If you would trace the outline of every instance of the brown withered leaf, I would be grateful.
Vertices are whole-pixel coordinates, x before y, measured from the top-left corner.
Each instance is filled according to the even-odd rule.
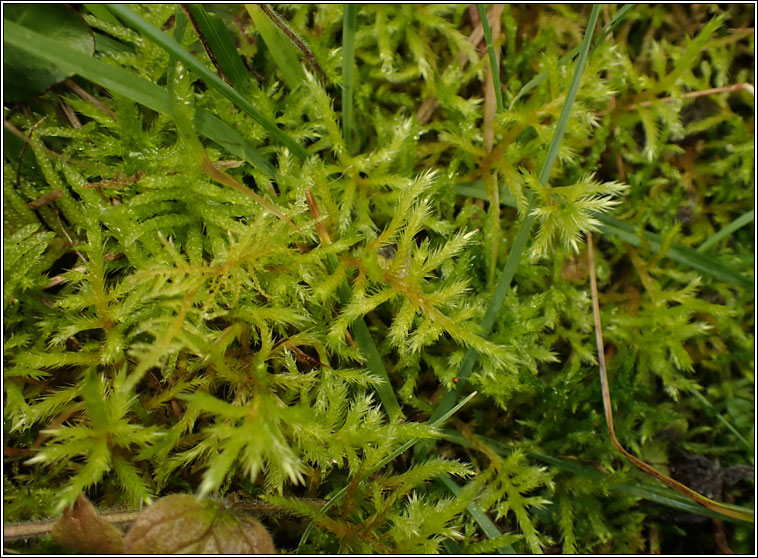
[[[207,499],[200,500],[191,495],[177,494],[162,498],[141,512],[126,537],[126,552],[130,554],[272,554],[276,552],[272,539],[263,525],[251,517],[240,515],[225,507],[222,503]]]
[[[55,542],[84,554],[123,554],[125,550],[124,538],[118,528],[100,518],[91,502],[85,496],[80,494],[72,508],[64,511],[63,515],[53,526],[51,534]]]

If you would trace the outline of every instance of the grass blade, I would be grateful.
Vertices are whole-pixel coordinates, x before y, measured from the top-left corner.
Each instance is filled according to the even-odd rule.
[[[115,25],[119,25],[118,21],[107,9],[103,4],[86,3],[82,5],[91,13],[98,18],[102,20]]]
[[[172,108],[173,119],[185,148],[191,152],[199,162],[204,173],[213,180],[230,187],[249,197],[299,232],[303,232],[280,209],[255,192],[240,183],[232,177],[214,167],[198,137],[189,116],[184,112],[184,108],[191,99],[192,93],[178,93],[175,86],[177,60],[173,56],[169,60],[167,76],[168,86]],[[187,23],[188,17],[185,13],[178,9],[174,27],[174,36],[176,40],[180,41]]]
[[[502,535],[497,527],[481,509],[474,502],[466,508],[470,515],[477,523],[488,538],[493,539]],[[456,496],[460,494],[461,490],[457,483],[456,483],[446,475],[437,478],[437,480]],[[501,554],[516,554],[515,550],[509,544],[498,549]]]
[[[476,4],[483,30],[489,58],[493,81],[497,109],[497,113],[502,112],[504,108],[503,104],[499,65],[497,60],[490,27],[483,4]]]
[[[249,73],[242,61],[231,36],[224,22],[217,16],[209,14],[200,4],[183,4],[182,6],[209,56],[216,66],[221,76],[233,87],[243,92],[249,90]]]
[[[400,455],[415,445],[420,439],[414,438],[405,443],[382,460],[361,478],[361,482],[388,464]],[[437,428],[441,426],[454,414],[475,396],[478,392],[473,392],[442,416],[434,421],[429,418],[430,426]],[[349,486],[347,484],[331,498],[320,510],[325,513],[341,500],[348,491]],[[296,553],[301,553],[304,546],[314,526],[314,522],[311,522],[306,528],[297,547]]]
[[[4,23],[4,41],[17,46],[36,56],[46,59],[103,87],[162,114],[171,115],[171,107],[168,93],[165,89],[121,68],[108,64],[65,46],[10,21]],[[277,171],[238,131],[207,111],[201,109],[196,112],[196,125],[199,132],[225,148],[273,177]]]
[[[696,250],[672,243],[665,257],[697,270],[708,276],[745,288],[752,289],[754,283],[752,279],[743,275],[720,262],[715,258],[701,252],[702,245]],[[635,247],[641,247],[646,243],[654,252],[659,252],[663,245],[663,240],[660,234],[643,231],[644,240],[638,236],[638,233],[634,227],[605,214],[596,214],[592,216],[602,222],[599,231],[608,236],[613,236]],[[489,196],[484,181],[479,180],[469,183],[463,183],[456,185],[456,194],[489,201]],[[717,234],[721,234],[726,228],[731,229],[726,233],[722,234],[721,238],[754,219],[754,211],[750,211],[737,219]],[[501,184],[500,191],[500,197],[501,203],[516,208],[516,201]]]
[[[366,359],[367,368],[384,381],[375,387],[375,389],[388,415],[389,420],[393,422],[399,418],[402,414],[399,403],[397,399],[388,374],[368,328],[362,318],[355,321],[351,327],[357,344]]]
[[[146,21],[126,6],[118,4],[107,4],[108,8],[128,26],[141,33],[191,69],[209,85],[228,99],[255,120],[281,143],[302,160],[306,159],[308,155],[304,148],[298,144],[294,140],[261,114],[250,102],[237,91],[231,87],[194,57],[172,38]]]
[[[353,334],[361,352],[366,359],[366,365],[375,376],[382,380],[381,384],[375,387],[378,396],[391,422],[393,422],[402,416],[401,409],[384,364],[363,318],[358,318],[351,326]],[[317,223],[321,215],[312,193],[309,188],[306,192],[306,201],[309,207],[310,215]],[[350,301],[350,288],[344,281],[337,290],[340,303],[344,305]],[[324,245],[330,244],[331,240],[328,233],[324,227],[317,225],[316,227],[320,242]],[[327,265],[332,274],[338,265],[335,254],[329,254],[327,258]]]
[[[547,182],[557,155],[558,151],[579,86],[581,76],[588,54],[590,42],[599,12],[599,6],[594,4],[574,73],[560,117],[538,179],[543,185]],[[533,198],[530,194],[528,207],[524,220],[520,226],[505,267],[499,279],[494,293],[481,324],[482,332],[486,335],[491,329],[504,300],[526,244],[534,217],[532,213]],[[478,357],[476,350],[468,349],[457,373],[458,384],[455,390],[447,391],[429,419],[434,420],[438,416],[443,416],[459,397],[469,375]],[[429,451],[429,446],[420,449],[419,455]],[[477,510],[473,510],[472,517],[477,518]],[[490,533],[484,532],[491,538]]]
[[[260,8],[278,28],[305,56],[307,61],[316,72],[322,79],[323,83],[327,83],[328,77],[318,62],[313,52],[303,40],[288,26],[284,20],[277,15],[277,13],[266,4],[259,4]]]
[[[609,23],[601,30],[600,35],[596,43],[589,53],[592,54],[604,41],[617,26],[621,23],[628,12],[635,8],[635,4],[627,4],[620,9]],[[524,85],[515,97],[510,101],[509,110],[512,110],[516,102],[525,95],[544,81],[548,76],[548,72],[544,71],[537,75]],[[577,46],[559,59],[558,66],[561,66],[569,62],[580,50],[581,46]]]
[[[721,263],[714,258],[680,245],[672,245],[665,255],[671,259],[717,279],[748,289],[752,289],[754,283],[752,279],[744,276],[731,268]],[[603,223],[602,231],[611,234],[636,247],[640,247],[643,243],[632,226],[617,220],[607,215],[597,214],[596,218]],[[661,235],[645,231],[644,235],[652,250],[660,252],[663,242]]]
[[[712,412],[720,422],[749,450],[751,454],[754,453],[754,448],[744,436],[720,413],[715,408],[706,397],[696,390],[692,389],[690,393]],[[750,457],[752,460],[752,454]]]
[[[352,138],[353,132],[353,98],[354,76],[355,35],[357,24],[357,5],[351,4],[345,4],[343,18],[343,38],[342,101],[342,120],[344,140],[347,148],[348,154],[352,154],[353,146]]]
[[[598,360],[598,366],[600,375],[603,405],[611,445],[628,460],[641,470],[686,497],[712,511],[743,521],[753,522],[753,510],[746,512],[741,508],[715,501],[702,495],[684,484],[662,473],[626,450],[618,440],[615,434],[612,405],[605,361],[605,356],[598,299],[592,236],[588,231],[587,235],[588,257],[588,265],[590,277],[593,312]]]
[[[754,220],[755,210],[750,210],[733,221],[724,227],[711,237],[702,243],[695,251],[699,253],[707,252],[723,239],[738,229]]]
[[[297,88],[305,79],[305,75],[299,60],[297,51],[292,43],[286,38],[282,32],[263,11],[260,7],[254,4],[245,4],[245,8],[253,21],[256,29],[260,34],[274,61],[281,74],[282,78],[290,90]]]
[[[575,69],[555,132],[551,140],[546,157],[539,175],[539,182],[545,186],[551,173],[566,127],[572,106],[577,94],[581,76],[589,51],[589,47],[600,6],[594,4]],[[533,217],[532,213],[533,199],[530,194],[526,215],[519,229],[504,269],[499,279],[494,293],[481,324],[482,334],[487,335],[491,329],[506,295],[529,236]],[[477,359],[478,355],[475,350],[469,348],[460,366],[457,375],[459,381],[455,390],[447,392],[432,414],[432,419],[445,413],[458,398]]]
[[[611,485],[611,490],[622,492],[675,509],[705,517],[711,517],[736,522],[741,520],[712,511],[695,503],[666,486],[656,485],[645,482],[619,482]],[[601,481],[609,475],[592,467],[569,460],[558,458],[529,450],[528,455],[533,458],[573,474],[595,481]],[[457,431],[445,430],[441,438],[471,449],[478,448]],[[498,454],[506,458],[510,453],[504,445],[490,438],[483,436],[477,436],[478,440],[488,446]],[[734,505],[734,508],[747,514],[753,512],[748,508]]]

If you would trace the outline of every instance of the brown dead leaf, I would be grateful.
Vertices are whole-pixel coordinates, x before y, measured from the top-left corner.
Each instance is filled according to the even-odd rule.
[[[251,517],[237,514],[220,503],[209,499],[198,499],[190,495],[177,494],[162,498],[141,512],[126,537],[126,551],[130,554],[272,554],[276,552],[272,539],[263,525]]]
[[[118,528],[100,518],[91,502],[83,495],[79,495],[73,507],[65,511],[62,516],[54,525],[51,532],[53,540],[60,545],[69,547],[83,554],[125,554],[125,547],[123,535]]]

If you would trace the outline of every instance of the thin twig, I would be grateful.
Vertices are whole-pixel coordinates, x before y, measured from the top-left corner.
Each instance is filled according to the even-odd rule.
[[[42,536],[51,532],[58,520],[51,520],[3,525],[3,537],[4,541]],[[235,510],[266,516],[297,516],[297,513],[268,502],[258,501],[247,501],[241,500],[233,503],[231,507]],[[99,517],[109,523],[124,529],[128,528],[136,519],[142,510],[120,510],[118,511],[108,511],[100,513]],[[323,507],[327,501],[322,499],[305,499],[305,502],[316,507]]]
[[[75,112],[73,108],[66,101],[61,99],[58,103],[72,127],[78,129],[82,129],[82,124]]]
[[[104,104],[77,84],[72,79],[68,79],[63,82],[69,88],[77,95],[83,99],[88,101],[94,105],[94,106],[107,114],[117,123],[118,119],[115,113]]]
[[[739,83],[734,85],[697,91],[688,92],[681,95],[681,98],[693,98],[727,92],[737,92],[743,90],[747,90],[750,94],[754,94],[754,86],[748,83]],[[670,96],[642,102],[629,106],[629,110],[634,110],[640,107],[648,107],[658,102],[669,102],[677,98],[676,97]]]
[[[624,110],[635,110],[641,107],[648,107],[652,106],[656,103],[663,102],[670,102],[679,98],[694,98],[716,94],[738,92],[744,90],[754,95],[754,85],[747,83],[741,83],[728,86],[703,90],[687,92],[677,97],[671,96],[663,97],[632,104],[624,107]],[[614,110],[613,106],[597,113],[600,117]]]
[[[56,199],[62,196],[62,192],[58,189],[54,189],[31,201],[27,202],[28,207],[33,210],[42,207],[51,203]]]
[[[328,79],[326,74],[316,59],[313,53],[303,40],[299,38],[279,16],[266,4],[257,4],[261,9],[284,34],[303,52],[306,58],[311,65],[326,83]]]

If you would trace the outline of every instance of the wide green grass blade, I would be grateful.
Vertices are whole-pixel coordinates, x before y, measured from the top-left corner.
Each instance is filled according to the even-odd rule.
[[[578,91],[582,72],[589,53],[589,48],[600,6],[594,4],[574,72],[559,119],[539,175],[539,181],[543,186],[548,182],[565,131],[572,106]],[[532,213],[533,201],[530,195],[525,217],[520,226],[505,267],[497,283],[495,291],[480,325],[483,334],[487,335],[494,324],[497,315],[505,298],[529,237],[533,217]],[[446,392],[432,414],[432,419],[445,413],[457,401],[478,356],[475,350],[469,348],[460,366],[457,375],[459,380],[456,389]]]
[[[195,123],[198,132],[222,146],[232,153],[249,162],[273,178],[277,172],[274,166],[233,127],[204,109],[196,109]]]
[[[502,112],[504,108],[503,103],[499,66],[497,58],[490,28],[485,10],[483,4],[476,4],[480,18],[488,53],[492,75],[496,101],[497,113]]]
[[[104,5],[100,4],[86,3],[82,5],[91,13],[99,19],[105,21],[114,25],[120,25],[119,21],[112,15]]]
[[[754,210],[750,210],[733,221],[724,227],[711,237],[702,243],[696,250],[696,252],[701,253],[707,252],[722,240],[743,226],[753,221],[755,212]]]
[[[361,477],[361,482],[381,469],[419,442],[419,438],[413,438],[402,445],[380,461],[377,465],[373,467]],[[428,421],[432,427],[437,428],[443,425],[446,421],[475,396],[478,392],[473,392],[446,413],[433,422],[430,418]],[[347,492],[349,487],[346,485],[331,498],[320,510],[325,513],[341,500]],[[299,543],[296,553],[300,553],[305,545],[314,526],[314,522],[311,522],[306,528]]]
[[[666,257],[697,270],[708,276],[745,288],[751,289],[754,283],[752,279],[723,264],[715,258],[703,253],[702,246],[695,250],[676,244],[672,244],[666,253]],[[596,213],[593,217],[601,221],[600,232],[609,236],[613,236],[635,247],[642,247],[644,243],[655,252],[662,250],[663,242],[661,235],[643,230],[644,240],[640,238],[635,228],[610,216]],[[490,199],[484,181],[479,180],[469,183],[463,183],[456,185],[455,190],[458,195],[470,197],[486,201]],[[755,217],[752,210],[737,219],[719,232],[722,239],[728,234],[750,222]],[[503,205],[516,207],[516,201],[501,184],[500,193],[500,200]],[[722,234],[725,229],[731,229],[726,232]]]
[[[183,4],[184,8],[191,17],[196,30],[202,37],[203,43],[207,50],[209,55],[223,72],[231,86],[243,92],[249,90],[249,73],[242,61],[229,31],[223,21],[217,16],[210,14],[199,4]]]
[[[105,88],[162,114],[171,115],[170,99],[167,90],[126,70],[106,63],[67,47],[12,22],[6,21],[4,25],[4,41],[28,51],[33,51],[36,56],[44,58]],[[200,133],[273,177],[277,170],[238,132],[232,127],[207,111],[201,109],[196,112],[196,126]]]
[[[306,159],[308,155],[304,148],[298,144],[294,140],[261,114],[250,102],[237,91],[231,87],[194,57],[172,38],[146,21],[126,6],[118,4],[107,4],[108,8],[127,25],[145,36],[192,70],[205,81],[207,85],[219,92],[256,121],[301,160]]]
[[[246,9],[253,20],[256,29],[260,34],[269,52],[273,58],[281,74],[282,78],[289,89],[293,90],[305,80],[305,74],[299,59],[297,50],[293,44],[263,11],[260,7],[254,4],[245,4]]]
[[[357,12],[358,6],[353,4],[345,4],[343,16],[343,56],[342,79],[342,123],[344,140],[349,155],[353,153],[353,103],[355,52],[355,35],[357,24]]]

